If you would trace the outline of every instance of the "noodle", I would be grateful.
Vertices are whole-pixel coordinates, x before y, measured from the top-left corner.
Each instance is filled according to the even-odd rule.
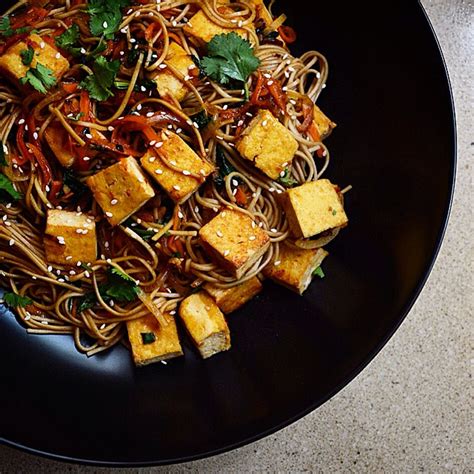
[[[36,92],[23,94],[4,81],[0,88],[0,139],[4,145],[7,164],[2,170],[25,198],[16,202],[0,202],[0,265],[1,285],[9,291],[30,298],[34,303],[17,309],[18,317],[32,334],[71,334],[79,351],[92,355],[114,346],[124,338],[126,321],[140,318],[150,313],[150,305],[160,314],[174,310],[183,298],[207,281],[228,289],[261,274],[263,269],[278,258],[282,243],[307,248],[315,248],[327,243],[337,232],[312,241],[292,238],[287,220],[278,202],[278,197],[286,187],[262,173],[236,151],[236,144],[242,129],[240,122],[248,123],[252,113],[232,116],[232,112],[245,105],[247,91],[252,95],[259,79],[255,72],[243,88],[232,89],[207,79],[189,78],[174,67],[165,65],[171,42],[178,42],[186,52],[198,58],[201,48],[194,38],[185,34],[184,28],[199,9],[216,24],[226,28],[239,28],[246,33],[260,62],[260,69],[277,81],[288,98],[282,121],[299,144],[289,175],[298,185],[319,179],[329,165],[330,155],[325,145],[300,128],[305,118],[304,101],[316,102],[328,78],[328,63],[320,53],[311,50],[298,58],[291,55],[286,45],[277,39],[267,40],[254,26],[258,23],[259,13],[253,1],[246,0],[230,3],[224,9],[218,0],[166,0],[127,7],[120,25],[116,42],[108,41],[104,54],[123,60],[115,82],[124,84],[123,91],[114,90],[115,96],[103,102],[88,101],[82,89],[70,86],[93,74],[93,70],[82,64],[72,64],[56,92],[45,95]],[[170,218],[169,200],[161,193],[127,222],[112,228],[88,193],[78,200],[72,184],[66,182],[65,173],[43,140],[54,123],[59,125],[81,162],[80,168],[74,168],[76,189],[83,189],[86,178],[124,157],[143,155],[143,136],[138,125],[134,129],[126,117],[146,117],[148,128],[154,133],[171,130],[180,135],[206,162],[216,165],[220,152],[233,169],[218,187],[211,178],[183,203],[176,205]],[[201,246],[198,232],[208,220],[223,208],[232,208],[249,216],[269,235],[271,246],[238,280],[212,261]],[[96,261],[73,265],[49,265],[43,243],[47,211],[53,209],[63,209],[90,216],[96,221],[100,256]],[[48,14],[33,26],[40,37],[56,36],[77,22],[82,46],[90,52],[104,41],[89,33],[84,18],[85,4],[60,0],[49,2]],[[114,268],[139,283],[140,298],[124,303],[104,296],[100,289]],[[156,92],[140,90],[140,85],[155,78],[165,69],[188,86],[185,99],[160,98]],[[214,120],[203,130],[196,126],[193,116],[203,110]],[[21,17],[29,6],[21,0],[6,13]],[[168,168],[186,173],[171,161],[162,159]],[[79,306],[88,297],[95,298],[96,305]],[[133,65],[123,58],[134,52],[138,54]],[[245,203],[237,195],[236,182],[246,197]],[[62,185],[55,196],[52,189],[57,181]],[[16,139],[23,136],[25,148]],[[199,174],[187,173],[204,181]]]

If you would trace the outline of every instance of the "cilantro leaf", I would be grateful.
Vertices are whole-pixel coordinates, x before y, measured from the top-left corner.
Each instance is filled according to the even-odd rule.
[[[11,36],[14,34],[14,30],[12,29],[10,24],[10,20],[8,16],[3,16],[5,17],[0,18],[0,35],[7,37]]]
[[[80,32],[79,28],[77,24],[73,24],[72,26],[63,33],[55,38],[55,42],[58,47],[70,53],[74,56],[79,56],[83,53],[81,52],[82,48],[78,44],[80,37]]]
[[[77,313],[80,313],[95,306],[97,302],[96,294],[93,292],[89,292],[91,293],[87,293],[79,299],[77,307]]]
[[[130,283],[122,282],[117,282],[115,283],[111,283],[107,286],[105,290],[105,294],[111,298],[120,302],[130,302],[134,301],[137,297],[139,291],[137,286],[131,286]]]
[[[25,307],[32,304],[34,302],[28,297],[24,296],[11,292],[3,294],[3,299],[5,303],[5,304],[12,308],[21,307]]]
[[[289,168],[285,168],[284,173],[284,175],[278,178],[278,182],[288,188],[291,188],[299,184],[297,180],[291,175]]]
[[[199,129],[201,130],[207,127],[207,126],[211,121],[212,119],[210,118],[205,110],[203,110],[198,113],[192,116],[191,120],[197,124]]]
[[[236,170],[232,165],[226,158],[225,154],[221,146],[218,145],[216,148],[216,164],[218,169],[218,173],[214,176],[214,182],[217,187],[223,187],[225,182],[225,177]]]
[[[201,64],[207,75],[213,80],[223,85],[229,84],[233,80],[239,81],[245,83],[251,74],[257,69],[260,64],[260,60],[256,57],[250,43],[242,38],[234,32],[226,34],[216,35],[208,45],[208,55],[202,59]]]
[[[2,141],[0,139],[0,166],[7,166],[8,164],[6,160],[6,148]]]
[[[317,276],[322,279],[323,278],[325,277],[324,271],[323,271],[321,266],[319,266],[313,271],[313,275],[316,276]]]
[[[146,344],[150,344],[156,341],[156,338],[155,333],[151,332],[142,332],[141,335],[143,344],[146,345]]]
[[[92,67],[94,74],[89,76],[80,83],[81,87],[89,91],[91,98],[98,101],[103,101],[114,95],[111,89],[113,85],[120,66],[120,60],[109,61],[101,55],[100,57],[96,59]]]
[[[111,270],[111,274],[117,276],[123,280],[129,282],[130,282],[136,285],[136,284],[135,280],[126,273],[114,267]]]
[[[30,46],[28,46],[28,49],[23,50],[20,54],[22,59],[22,63],[27,66],[30,66],[33,60],[34,56],[34,49]]]
[[[8,177],[3,174],[0,173],[0,189],[3,193],[1,194],[6,195],[8,195],[8,197],[14,199],[12,200],[17,200],[21,199],[22,195],[15,189],[12,183],[9,179]]]
[[[130,5],[130,0],[117,0],[113,1],[105,0],[89,0],[88,5],[88,12],[90,15],[89,27],[93,35],[99,37],[103,36],[107,39],[113,39],[114,34],[118,29],[123,17],[122,12],[122,8]]]
[[[53,71],[40,63],[37,63],[35,68],[31,68],[27,71],[26,76],[20,79],[21,84],[29,83],[32,87],[41,93],[46,94],[48,90],[56,84],[56,79],[53,73]]]

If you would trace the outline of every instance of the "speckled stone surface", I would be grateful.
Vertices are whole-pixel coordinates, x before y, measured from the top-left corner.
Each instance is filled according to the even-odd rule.
[[[165,468],[125,470],[119,472],[177,472],[192,471],[215,472],[283,471],[348,472],[474,472],[473,414],[474,320],[474,248],[473,183],[474,119],[473,111],[474,3],[464,0],[422,0],[436,31],[446,59],[453,87],[458,124],[458,174],[453,208],[445,240],[432,273],[421,295],[400,329],[377,357],[352,383],[319,409],[296,423],[272,436],[241,449],[209,459]],[[107,470],[61,463],[40,458],[0,446],[0,472],[46,473],[81,472],[98,472]]]

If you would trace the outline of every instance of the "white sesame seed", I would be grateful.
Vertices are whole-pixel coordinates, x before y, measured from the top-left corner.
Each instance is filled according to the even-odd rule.
[[[163,63],[159,65],[160,70],[161,69],[165,69],[167,66],[167,65]]]
[[[191,172],[187,170],[183,170],[182,173],[183,175],[188,176],[192,173]]]
[[[244,123],[244,121],[243,120],[239,120],[237,124],[238,127],[242,126]]]
[[[56,53],[55,57],[56,59],[60,59],[61,58],[61,54],[59,52],[57,53]]]
[[[77,275],[75,274],[77,273],[73,270],[70,270],[69,273],[71,276]]]
[[[173,188],[174,189],[178,191],[181,189],[179,185],[174,185]]]
[[[282,179],[285,175],[286,173],[287,172],[284,171],[280,172],[280,177],[282,177]]]
[[[223,253],[224,256],[228,256],[230,253],[230,251],[229,250],[225,250]]]
[[[24,321],[27,321],[31,319],[31,315],[29,314],[27,314],[24,319],[26,320]]]
[[[199,129],[199,126],[197,122],[193,122],[193,126],[197,129]]]
[[[9,241],[9,245],[11,246],[15,245],[15,240],[14,239],[10,239]]]
[[[289,87],[286,86],[282,87],[283,92],[284,91],[287,91],[289,89],[287,88]]]
[[[40,48],[43,49],[45,48],[45,42],[41,41],[40,44]]]
[[[323,84],[322,87],[322,89],[326,88],[326,84]]]
[[[106,216],[110,218],[113,217],[113,213],[109,212],[104,213],[106,214]]]
[[[70,261],[72,258],[72,256],[66,256],[66,261]]]
[[[173,166],[177,166],[177,162],[174,160],[170,160],[170,164]]]
[[[104,29],[108,28],[108,25],[107,21],[104,21],[102,25]]]
[[[279,260],[274,262],[274,266],[279,266],[281,263],[281,261]]]
[[[146,87],[142,85],[140,88],[140,89],[142,92],[146,92],[147,91]]]
[[[87,156],[85,156],[84,158],[83,156],[83,161],[90,161],[91,158]]]
[[[163,174],[163,170],[161,169],[156,169],[155,172],[155,174],[159,175]]]
[[[136,44],[136,39],[135,38],[131,38],[130,41],[130,43],[134,44],[135,42]]]
[[[267,126],[268,122],[268,120],[264,120],[262,123],[262,126],[265,127]]]
[[[154,114],[154,112],[148,112],[146,115],[146,117],[152,117]]]
[[[192,76],[188,75],[187,74],[184,78],[185,81],[188,81],[192,79]]]
[[[216,235],[221,238],[223,237],[223,233],[219,230],[217,232],[216,230]]]
[[[106,327],[106,325],[104,322],[100,327],[99,329],[102,330]]]
[[[81,55],[82,54],[86,54],[86,52],[87,52],[85,48],[82,47],[80,50]]]
[[[142,104],[137,104],[139,105],[135,108],[139,111],[142,110],[143,107]]]
[[[249,241],[255,241],[256,240],[256,236],[253,235],[249,237]]]
[[[93,138],[92,134],[88,133],[84,135],[87,137],[85,138],[92,139]]]
[[[271,187],[267,190],[270,192],[274,192],[275,190],[275,188]]]
[[[53,271],[53,267],[52,266],[48,266],[47,269],[47,271],[51,273]]]
[[[158,142],[155,144],[155,148],[159,148],[163,146],[163,142]]]
[[[273,85],[274,81],[273,80],[269,80],[267,83],[268,87],[269,86]]]
[[[111,201],[111,205],[116,205],[118,202],[118,200],[116,199],[112,199]]]
[[[21,125],[25,123],[25,120],[24,119],[20,119],[18,122],[19,125]]]
[[[236,179],[232,179],[232,185],[234,186],[238,186],[239,184],[239,183]]]
[[[316,76],[318,80],[321,76],[320,72],[316,72]]]
[[[152,156],[147,160],[151,163],[154,162],[156,159],[156,157]]]
[[[272,228],[271,231],[273,233],[278,233],[278,230],[276,228]]]
[[[241,19],[238,23],[238,27],[242,27],[243,26],[243,22]]]
[[[76,233],[78,234],[82,234],[82,229],[76,229]]]
[[[33,133],[33,137],[36,141],[39,137],[39,136],[37,132],[35,132]]]
[[[199,213],[199,207],[197,206],[196,205],[194,209],[195,213]]]
[[[184,217],[183,213],[180,211],[178,213],[178,217],[181,219],[185,218]]]
[[[84,275],[87,277],[85,278],[90,278],[90,274],[89,271],[86,270],[84,273]]]
[[[114,131],[114,127],[112,126],[108,126],[108,130],[109,132],[113,132]]]
[[[110,299],[109,304],[111,307],[114,307],[115,303],[112,299],[111,301]]]
[[[161,360],[161,362],[160,360],[161,364],[166,365],[169,363],[165,360]]]
[[[212,210],[216,213],[220,210],[216,207],[213,207]]]

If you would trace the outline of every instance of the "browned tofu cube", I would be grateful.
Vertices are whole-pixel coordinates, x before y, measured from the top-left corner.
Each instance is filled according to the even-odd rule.
[[[179,340],[175,319],[171,315],[163,314],[168,321],[168,325],[160,325],[154,316],[150,314],[141,318],[128,321],[126,324],[134,361],[137,366],[143,366],[181,356],[184,354]]]
[[[341,200],[334,185],[328,179],[322,179],[315,181],[306,183],[302,185],[288,190],[284,193],[280,195],[281,202],[289,222],[291,230],[295,237],[300,238],[307,238],[315,236],[325,231],[334,229],[344,226],[348,223],[348,219],[343,208]]]
[[[237,145],[237,149],[243,158],[251,161],[262,171],[268,176],[273,179],[277,179],[280,175],[291,163],[298,148],[298,143],[289,130],[283,125],[267,110],[260,110],[244,131],[240,140]]]
[[[213,166],[199,157],[189,145],[175,133],[167,131],[162,133],[162,146],[158,148],[154,148],[156,153],[150,150],[142,157],[141,162],[142,166],[176,203],[181,203],[186,201],[198,188],[204,181],[206,177],[214,171]],[[181,171],[176,171],[165,163],[169,163]]]
[[[111,166],[88,178],[86,182],[92,191],[94,197],[104,212],[110,224],[113,226],[120,224],[142,207],[148,200],[155,196],[155,192],[149,183],[136,160],[132,157],[128,157],[123,159]]]
[[[68,134],[62,125],[58,122],[53,122],[45,129],[44,136],[46,141],[59,162],[65,167],[71,167],[76,159],[72,149],[69,145]]]
[[[179,314],[185,326],[195,345],[204,359],[208,358],[220,352],[230,349],[231,345],[230,336],[230,332],[226,322],[224,316],[212,298],[205,292],[200,292],[189,296],[182,301],[179,310]]]
[[[166,69],[162,72],[160,71],[154,80],[156,81],[158,91],[161,97],[172,96],[178,101],[183,100],[189,90],[185,83],[172,72]],[[180,73],[184,77],[188,76],[191,69],[195,67],[193,60],[191,58],[181,46],[174,42],[171,42],[169,46],[168,54],[166,58],[166,64]]]
[[[34,51],[34,56],[31,65],[34,68],[39,63],[52,71],[58,81],[69,68],[69,62],[59,52],[59,51],[46,42],[38,34],[31,34],[28,38],[13,45],[0,57],[0,71],[7,77],[15,83],[19,84],[20,79],[26,76],[27,71],[30,69],[30,66],[24,65],[22,60],[21,53],[27,50],[30,45]]]
[[[314,123],[320,135],[322,140],[329,136],[332,131],[337,125],[329,119],[321,110],[318,106],[314,105],[314,109],[313,113],[314,119]]]
[[[247,40],[248,34],[244,29],[236,27],[237,28],[231,28],[223,27],[213,22],[211,19],[207,17],[203,10],[199,10],[189,21],[184,28],[185,33],[193,36],[204,43],[209,43],[215,35],[226,34],[234,32]],[[223,6],[219,8],[228,8]]]
[[[226,210],[221,212],[208,223],[200,229],[199,234],[204,247],[211,257],[215,259],[218,263],[237,278],[241,278],[245,273],[266,251],[270,245],[270,241],[267,233],[257,226],[249,216],[234,210]]]
[[[92,217],[83,214],[61,210],[49,210],[47,216],[47,222],[44,239],[44,243],[46,258],[49,263],[54,263],[64,265],[73,265],[80,261],[85,262],[95,262],[97,255],[97,246],[95,222]]]
[[[240,284],[230,288],[223,288],[211,283],[204,284],[204,289],[213,297],[221,311],[225,314],[229,314],[238,309],[255,296],[261,291],[263,287],[260,281],[256,276]]]
[[[264,269],[263,274],[274,281],[301,295],[307,289],[313,278],[313,273],[321,264],[324,259],[328,254],[324,249],[304,249],[291,247],[283,244],[281,244],[278,260]]]

